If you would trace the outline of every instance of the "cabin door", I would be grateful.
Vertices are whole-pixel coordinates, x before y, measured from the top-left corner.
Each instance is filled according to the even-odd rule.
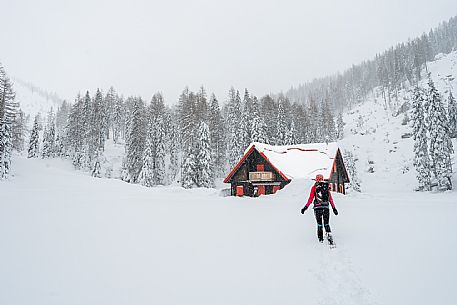
[[[236,196],[242,197],[243,195],[244,197],[244,187],[242,185],[238,185],[237,187],[236,185]]]
[[[265,195],[265,185],[259,185],[258,188],[258,193],[259,197],[261,195]]]

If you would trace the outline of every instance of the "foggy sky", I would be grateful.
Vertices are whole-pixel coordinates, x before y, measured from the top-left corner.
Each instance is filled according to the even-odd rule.
[[[457,0],[412,1],[384,0],[294,1],[242,0],[222,1],[211,0],[183,1],[168,0],[160,1],[127,1],[1,0],[0,33],[0,60],[10,76],[29,81],[72,101],[78,92],[92,91],[99,87],[106,91],[111,85],[123,95],[140,95],[149,101],[154,92],[162,91],[168,103],[175,103],[185,85],[196,91],[203,84],[208,93],[215,92],[220,101],[225,100],[230,86],[242,90],[246,87],[256,95],[284,90],[317,77],[335,73],[367,59],[395,44],[416,36],[457,14]]]

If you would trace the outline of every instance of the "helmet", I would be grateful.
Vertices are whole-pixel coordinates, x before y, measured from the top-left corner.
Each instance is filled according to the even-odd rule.
[[[317,182],[325,180],[324,179],[323,175],[321,174],[317,174],[315,180]]]

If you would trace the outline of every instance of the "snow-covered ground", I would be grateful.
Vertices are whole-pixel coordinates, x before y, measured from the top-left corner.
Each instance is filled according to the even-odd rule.
[[[310,187],[310,181],[295,181],[276,195],[257,198],[220,197],[218,190],[206,189],[185,190],[177,187],[147,188],[113,179],[96,179],[73,169],[68,161],[19,158],[15,160],[14,178],[0,184],[0,271],[0,304],[236,304],[456,304],[457,292],[454,287],[457,279],[457,240],[454,227],[457,208],[455,193],[382,192],[333,196],[341,214],[330,218],[338,248],[332,249],[317,242],[312,210],[302,216],[299,212]]]

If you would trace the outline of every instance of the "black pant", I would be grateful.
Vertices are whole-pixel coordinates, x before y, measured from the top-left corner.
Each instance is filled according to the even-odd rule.
[[[319,240],[323,240],[323,229],[322,227],[324,226],[327,233],[331,232],[331,230],[329,224],[330,213],[328,208],[321,208],[319,209],[314,209],[314,213],[316,218],[317,224],[317,233]]]

